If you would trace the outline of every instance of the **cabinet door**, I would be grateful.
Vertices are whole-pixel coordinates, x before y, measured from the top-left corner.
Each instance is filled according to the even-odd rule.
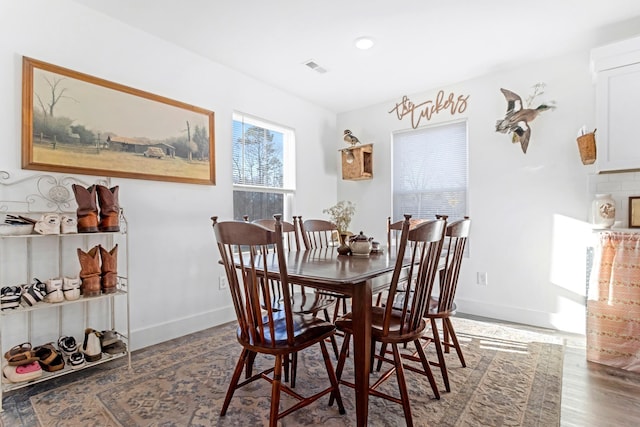
[[[640,115],[637,108],[640,104],[640,63],[630,65],[599,72],[598,75],[596,97],[597,130],[596,137],[598,144],[597,161],[598,171],[640,170]]]

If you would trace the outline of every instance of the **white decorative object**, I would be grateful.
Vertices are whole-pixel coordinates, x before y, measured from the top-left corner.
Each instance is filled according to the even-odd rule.
[[[615,222],[615,201],[610,194],[596,194],[592,204],[592,220],[594,228],[602,229],[607,228],[611,228]]]

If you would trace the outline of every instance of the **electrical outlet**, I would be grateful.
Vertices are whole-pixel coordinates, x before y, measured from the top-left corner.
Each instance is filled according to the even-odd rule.
[[[226,276],[220,276],[219,279],[219,288],[220,290],[227,289],[228,287],[228,280]]]
[[[486,272],[477,272],[477,284],[481,286],[487,286],[488,281]]]

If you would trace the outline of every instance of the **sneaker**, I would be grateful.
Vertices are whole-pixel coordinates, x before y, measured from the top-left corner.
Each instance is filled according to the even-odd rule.
[[[43,300],[46,294],[46,285],[40,281],[36,278],[34,278],[34,282],[29,285],[23,285],[22,300],[27,306],[32,306],[39,302]]]
[[[61,336],[58,341],[58,349],[62,352],[64,356],[69,358],[72,354],[78,352],[78,346],[74,337],[72,336]]]
[[[38,233],[44,235],[60,234],[60,215],[56,213],[49,213],[41,216],[40,220],[37,221],[33,229]]]
[[[77,218],[73,216],[69,215],[62,215],[60,225],[60,230],[62,234],[72,234],[78,232],[77,227]]]
[[[21,286],[6,286],[1,288],[0,293],[0,306],[1,310],[14,309],[19,307],[23,289]]]
[[[63,282],[62,278],[53,278],[55,279],[50,279],[45,282],[46,294],[44,300],[50,303],[58,303],[64,301],[64,295],[62,290]]]
[[[64,277],[63,282],[62,289],[65,299],[71,301],[76,300],[80,298],[80,290],[81,282],[79,278]]]
[[[85,365],[85,358],[83,354],[77,351],[69,355],[69,365],[70,365],[72,369],[77,369]]]

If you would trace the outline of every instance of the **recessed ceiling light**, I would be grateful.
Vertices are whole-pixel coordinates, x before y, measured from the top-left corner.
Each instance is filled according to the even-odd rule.
[[[369,37],[361,37],[355,40],[355,45],[358,49],[365,50],[370,49],[374,44],[374,40]]]

